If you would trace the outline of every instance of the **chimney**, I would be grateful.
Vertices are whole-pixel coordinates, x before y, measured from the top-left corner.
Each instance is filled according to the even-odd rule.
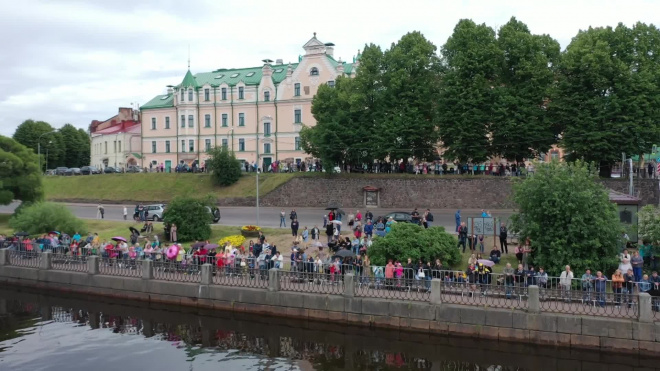
[[[283,65],[283,59],[276,59],[276,65]]]
[[[335,44],[331,43],[326,43],[325,46],[326,46],[326,50],[325,52],[327,56],[333,57],[334,52],[334,48]]]

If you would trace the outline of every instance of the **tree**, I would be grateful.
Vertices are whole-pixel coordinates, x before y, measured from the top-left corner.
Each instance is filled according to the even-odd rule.
[[[177,227],[177,237],[178,241],[202,241],[206,240],[210,237],[211,233],[210,223],[212,222],[212,214],[208,212],[207,206],[213,206],[212,198],[201,199],[184,196],[173,199],[171,203],[167,205],[163,215],[165,224],[175,224]]]
[[[86,234],[87,230],[85,223],[79,219],[64,205],[47,202],[38,202],[23,208],[12,216],[9,221],[10,227],[17,231],[24,231],[30,234],[40,234],[52,231],[58,231],[72,235],[75,233]]]
[[[611,166],[620,159],[622,151],[629,155],[640,155],[650,150],[660,139],[660,41],[660,33],[655,26],[638,23],[630,29],[621,23],[615,28],[590,28],[577,34],[567,48],[560,61],[557,87],[553,90],[549,111],[555,121],[562,124],[563,137],[561,144],[573,158],[599,163],[600,177],[611,177]]]
[[[647,205],[638,212],[638,235],[645,243],[649,243],[660,247],[660,210],[657,206],[651,205]]]
[[[72,124],[65,124],[59,131],[62,137],[64,144],[64,166],[69,167],[76,167],[85,166],[79,164],[84,163],[84,154],[85,150],[89,151],[89,142],[82,139],[78,130]]]
[[[502,55],[497,43],[494,30],[484,24],[478,25],[471,20],[463,19],[457,24],[452,35],[441,49],[443,68],[442,80],[438,103],[439,130],[445,152],[444,157],[457,159],[461,162],[482,162],[489,158],[492,152],[489,136],[491,132],[491,123],[493,119],[496,96],[494,89],[502,63]]]
[[[211,180],[215,185],[228,186],[237,182],[240,178],[242,173],[240,161],[237,160],[233,152],[228,150],[224,145],[219,147],[215,147],[208,151],[210,158],[207,160],[206,165],[211,174]]]
[[[38,167],[38,157],[29,149],[11,138],[0,136],[0,205],[6,205],[10,203],[14,200],[20,200],[24,202],[29,202],[40,201],[43,197],[43,193],[41,173]]]
[[[405,262],[409,257],[415,262],[421,258],[423,262],[433,262],[439,258],[445,266],[452,266],[460,261],[460,253],[456,247],[457,241],[455,237],[445,231],[443,227],[433,227],[426,229],[418,225],[410,223],[398,223],[393,225],[391,231],[384,237],[374,239],[373,244],[369,249],[369,256],[373,265],[382,266],[386,264],[389,259],[398,260]]]
[[[531,239],[531,260],[535,266],[543,266],[549,273],[559,274],[568,263],[577,273],[587,269],[594,271],[600,270],[609,273],[616,267],[619,237],[623,228],[618,219],[615,205],[609,201],[609,194],[602,184],[595,182],[596,175],[586,163],[579,161],[572,163],[561,163],[554,161],[550,163],[538,165],[534,175],[514,184],[513,199],[519,207],[519,212],[512,216],[512,230],[519,232],[521,242],[527,238]]]
[[[554,81],[554,69],[560,54],[560,47],[558,42],[547,35],[532,35],[526,25],[512,17],[510,21],[499,29],[497,43],[502,54],[501,65],[497,74],[499,82],[495,86],[495,108],[491,125],[493,154],[521,163],[525,159],[535,158],[541,153],[548,151],[559,133],[548,117],[546,107],[551,87]]]
[[[62,136],[58,133],[46,134],[56,131],[51,125],[42,121],[34,121],[30,119],[23,122],[16,130],[13,136],[14,140],[27,147],[33,150],[36,155],[38,152],[38,144],[41,143],[42,167],[42,172],[46,165],[46,153],[48,153],[48,164],[53,167],[60,166],[64,166],[65,147]]]
[[[91,163],[91,145],[90,138],[87,132],[83,129],[78,129],[78,134],[80,146],[81,150],[78,165],[78,167],[87,166]]]

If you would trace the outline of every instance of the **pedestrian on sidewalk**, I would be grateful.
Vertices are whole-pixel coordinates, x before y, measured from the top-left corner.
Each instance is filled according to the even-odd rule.
[[[285,212],[283,208],[280,213],[280,228],[285,227],[286,229],[286,225]]]

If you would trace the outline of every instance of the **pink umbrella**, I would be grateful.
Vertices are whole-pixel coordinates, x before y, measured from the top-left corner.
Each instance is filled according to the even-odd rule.
[[[486,266],[491,267],[495,265],[495,263],[493,261],[484,259],[481,259],[477,260],[477,263],[482,264]]]
[[[114,237],[112,237],[111,240],[118,241],[126,242],[127,241],[124,237],[118,236]]]

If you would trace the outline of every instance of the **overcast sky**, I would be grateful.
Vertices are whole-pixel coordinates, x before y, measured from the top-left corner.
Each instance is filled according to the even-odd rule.
[[[191,53],[191,70],[195,73],[221,68],[258,66],[266,58],[295,62],[302,51],[301,46],[316,32],[320,41],[336,43],[335,56],[348,61],[367,43],[372,42],[387,47],[409,31],[418,30],[439,47],[445,43],[459,19],[469,18],[497,29],[513,16],[526,23],[533,33],[547,33],[557,39],[564,49],[578,30],[594,26],[613,26],[620,22],[630,25],[638,21],[660,25],[660,0],[592,1],[571,0],[539,1],[530,0],[510,1],[460,1],[382,0],[378,1],[332,0],[322,2],[297,0],[270,1],[190,0],[2,0],[0,6],[0,103],[0,135],[12,135],[16,127],[25,119],[44,120],[58,128],[67,122],[85,129],[93,119],[103,120],[115,115],[119,106],[130,107],[131,103],[144,104],[154,96],[163,93],[166,85],[180,83],[186,71],[189,45]]]

